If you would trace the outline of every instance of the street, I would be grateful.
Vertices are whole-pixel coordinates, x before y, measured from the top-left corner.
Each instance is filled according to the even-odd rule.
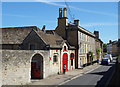
[[[66,82],[63,84],[61,85],[91,85],[97,87],[102,85],[102,87],[108,85],[111,78],[112,74],[114,71],[116,59],[114,56],[113,61],[113,62],[108,65],[102,65],[98,68],[94,70],[93,71],[83,75],[77,78],[70,81]]]

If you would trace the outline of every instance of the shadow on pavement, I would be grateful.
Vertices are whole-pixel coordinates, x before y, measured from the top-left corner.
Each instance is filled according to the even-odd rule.
[[[113,73],[114,68],[114,64],[112,63],[108,65],[103,65],[106,66],[111,66],[107,71],[99,72],[93,72],[88,74],[92,74],[101,75],[104,76],[98,81],[96,86],[94,87],[107,87],[106,82],[107,84],[107,82],[110,77],[112,71]]]
[[[108,66],[112,66],[105,72],[101,72],[97,74],[102,75],[104,76],[98,81],[96,86],[94,87],[107,87],[108,84],[107,83],[111,76],[111,71],[112,73],[114,69],[114,65],[112,64]]]
[[[105,70],[104,72],[100,72],[88,73],[91,74],[102,75],[103,75],[107,72]]]

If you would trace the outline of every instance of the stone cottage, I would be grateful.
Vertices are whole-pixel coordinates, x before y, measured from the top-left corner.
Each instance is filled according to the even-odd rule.
[[[53,31],[47,31],[45,32],[40,30],[38,27],[34,26],[29,26],[31,27],[20,27],[2,28],[2,45],[1,43],[2,49],[2,78],[3,85],[24,84],[28,83],[32,80],[30,79],[40,79],[45,78],[50,75],[59,73],[63,72],[63,65],[66,64],[66,71],[75,69],[75,47],[69,45],[69,43]]]

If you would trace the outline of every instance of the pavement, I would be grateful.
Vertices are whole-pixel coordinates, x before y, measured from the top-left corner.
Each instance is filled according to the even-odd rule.
[[[80,69],[76,69],[66,72],[65,75],[61,73],[62,74],[57,75],[59,74],[53,75],[52,75],[44,79],[38,80],[32,80],[31,83],[27,84],[28,85],[61,85],[67,82],[68,81],[69,81],[81,76],[94,70],[101,66],[101,65],[95,63],[95,64],[88,66],[84,67],[86,68]]]

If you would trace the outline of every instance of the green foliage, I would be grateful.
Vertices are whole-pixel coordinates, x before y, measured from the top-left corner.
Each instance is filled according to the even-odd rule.
[[[99,48],[96,49],[97,55],[97,57],[100,58],[100,55],[101,49]]]
[[[105,42],[103,45],[103,48],[107,48],[107,44]]]
[[[89,55],[91,55],[91,59],[93,62],[94,56],[92,51],[89,51]]]
[[[89,51],[89,54],[93,54],[93,52],[91,51]]]
[[[100,54],[101,50],[102,49],[98,48],[96,50],[97,54]]]
[[[103,58],[105,55],[105,53],[103,53]]]

